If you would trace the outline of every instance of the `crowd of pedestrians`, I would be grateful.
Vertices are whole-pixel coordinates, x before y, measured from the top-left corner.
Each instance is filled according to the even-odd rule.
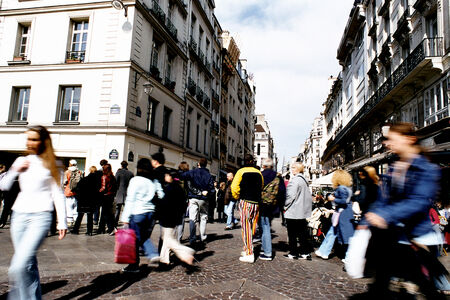
[[[352,270],[359,261],[355,254],[364,244],[360,238],[365,231],[367,239],[363,254],[365,263],[362,267],[365,276],[372,276],[376,279],[364,296],[370,299],[390,299],[389,283],[396,280],[414,282],[420,287],[423,294],[431,299],[440,298],[440,292],[450,292],[450,285],[446,278],[447,272],[437,259],[445,242],[441,231],[448,231],[448,223],[443,222],[449,211],[445,201],[433,202],[439,189],[439,168],[428,161],[418,143],[413,127],[405,122],[391,126],[384,143],[397,157],[385,175],[378,175],[374,167],[367,166],[357,171],[355,178],[348,172],[342,169],[335,170],[332,177],[333,193],[312,195],[302,162],[295,162],[290,167],[290,173],[283,177],[274,170],[274,163],[271,158],[264,159],[260,170],[251,155],[244,155],[244,166],[235,173],[229,171],[223,181],[216,181],[207,168],[208,160],[202,157],[193,169],[185,162],[181,162],[177,170],[166,168],[164,153],[154,153],[150,159],[142,158],[138,161],[136,175],[128,169],[128,164],[125,160],[114,174],[111,165],[104,159],[100,161],[100,168],[91,165],[85,173],[78,169],[77,160],[71,158],[66,172],[61,172],[56,161],[48,131],[42,126],[31,127],[27,132],[27,156],[19,157],[6,172],[5,165],[0,165],[0,184],[2,209],[0,228],[5,226],[11,213],[10,230],[15,251],[9,271],[12,286],[11,299],[40,299],[40,287],[36,256],[38,248],[49,232],[58,230],[59,239],[64,238],[68,229],[71,234],[79,234],[83,218],[86,214],[86,235],[103,234],[115,235],[120,228],[132,229],[136,236],[136,261],[121,270],[126,273],[139,273],[140,255],[144,255],[153,263],[158,263],[163,267],[171,263],[171,252],[188,267],[195,265],[195,251],[206,247],[208,240],[207,224],[213,222],[224,223],[224,230],[240,229],[242,238],[241,263],[253,263],[258,259],[270,262],[276,255],[272,248],[272,219],[281,216],[288,235],[288,251],[282,259],[311,261],[314,255],[321,260],[336,255]],[[157,223],[159,226],[159,245],[154,245],[150,238]],[[189,234],[187,240],[183,240],[185,219],[189,221]],[[261,240],[260,250],[253,246]],[[52,220],[58,224],[52,230]]]

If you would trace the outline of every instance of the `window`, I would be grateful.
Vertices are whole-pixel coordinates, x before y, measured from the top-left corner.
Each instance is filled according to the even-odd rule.
[[[187,148],[191,148],[190,143],[190,137],[191,125],[191,121],[189,118],[187,121],[186,141],[186,146]]]
[[[81,91],[81,87],[71,86],[66,87],[62,87],[61,90],[60,108],[59,113],[58,121],[79,121],[79,111]]]
[[[89,21],[86,20],[82,21],[72,21],[72,35],[71,39],[70,50],[66,58],[68,59],[75,60],[84,61],[85,54],[86,50],[87,40],[89,25]]]
[[[164,139],[169,139],[169,133],[170,119],[172,111],[171,109],[165,106],[164,108],[163,115],[163,119],[162,138]]]
[[[196,126],[196,151],[199,152],[200,152],[199,147],[199,138],[200,130],[200,126],[198,123]]]
[[[30,87],[22,87],[18,88],[13,88],[13,102],[11,107],[11,111],[10,120],[13,122],[27,121],[28,112],[29,104],[30,91]]]
[[[155,130],[157,107],[159,103],[156,101],[150,99],[150,97],[149,96],[148,103],[148,108],[147,127],[147,131],[149,131],[151,133],[155,133]]]
[[[16,52],[17,56],[26,59],[28,55],[28,45],[30,38],[30,25],[19,24],[19,30],[18,48]]]
[[[152,45],[151,62],[151,67],[158,67],[158,63],[159,49],[159,44],[155,41],[153,41]]]
[[[257,155],[260,155],[261,151],[261,146],[258,142],[257,147]]]
[[[204,132],[204,153],[207,154],[208,154],[207,141],[207,130],[205,127]]]

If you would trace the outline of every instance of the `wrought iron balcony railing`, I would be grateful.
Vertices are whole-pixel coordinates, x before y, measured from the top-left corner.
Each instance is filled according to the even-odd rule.
[[[211,99],[205,94],[207,93],[204,93],[203,98],[203,105],[208,111],[209,109],[211,104],[209,103],[211,103]]]
[[[197,87],[196,96],[197,100],[201,103],[203,103],[203,97],[204,93],[202,89],[198,86]]]
[[[188,92],[192,95],[190,96],[195,96],[196,94],[196,90],[197,88],[194,80],[190,77],[188,79]]]
[[[66,63],[74,63],[78,62],[79,63],[84,62],[85,58],[85,51],[67,51],[66,54]]]
[[[198,48],[197,44],[194,39],[193,36],[190,36],[189,46],[196,54],[197,52],[197,48]]]
[[[176,82],[171,80],[169,77],[165,77],[164,84],[165,87],[172,91],[174,91],[176,84]]]
[[[152,7],[150,10],[154,15],[160,22],[162,25],[166,25],[165,24],[166,17],[164,12],[156,0],[153,0],[152,3]]]
[[[327,152],[335,145],[362,119],[379,103],[427,57],[439,57],[444,55],[443,38],[441,37],[434,38],[427,38],[422,41],[395,70],[392,74],[369,99],[343,129],[337,133],[335,139],[331,140],[327,143]]]
[[[166,27],[169,33],[176,41],[178,40],[177,33],[177,29],[169,18],[167,18]]]

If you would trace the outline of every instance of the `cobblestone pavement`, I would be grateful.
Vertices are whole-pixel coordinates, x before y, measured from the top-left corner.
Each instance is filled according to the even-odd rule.
[[[280,221],[275,219],[273,225],[275,232],[273,236],[273,247],[276,255],[273,261],[264,261],[258,260],[253,264],[242,263],[238,261],[242,245],[240,230],[224,231],[224,224],[208,224],[208,243],[196,253],[196,268],[190,269],[176,262],[166,269],[149,265],[145,259],[141,259],[141,272],[137,274],[124,274],[119,271],[124,266],[113,263],[114,237],[106,235],[89,236],[81,235],[69,235],[60,242],[55,236],[47,238],[38,253],[38,258],[44,299],[90,299],[94,298],[109,299],[264,299],[344,299],[349,296],[366,290],[367,280],[351,280],[342,269],[342,263],[336,257],[326,261],[313,257],[312,261],[297,260],[293,261],[282,257],[287,252],[286,229],[280,225]],[[8,229],[0,229],[0,243],[2,247],[0,258],[0,299],[5,298],[8,290],[7,269],[13,252]],[[156,242],[159,236],[159,230],[156,226],[152,239]],[[189,230],[186,225],[185,236]]]

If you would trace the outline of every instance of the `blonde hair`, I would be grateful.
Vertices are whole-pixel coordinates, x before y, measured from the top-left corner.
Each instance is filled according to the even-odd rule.
[[[366,172],[368,177],[373,181],[373,183],[377,185],[379,181],[379,176],[378,176],[375,168],[371,166],[366,166],[363,168],[365,172]]]
[[[351,187],[352,185],[352,178],[350,174],[347,171],[343,170],[336,170],[333,175],[331,180],[333,187],[333,188],[337,188],[340,185]]]
[[[220,182],[219,188],[223,190],[224,190],[226,186],[225,182]]]
[[[92,173],[96,172],[97,170],[96,166],[92,166],[89,168],[89,172]]]
[[[298,168],[299,173],[303,173],[304,171],[304,165],[302,163],[298,162],[294,162],[292,165],[292,167],[296,166],[294,167]]]

